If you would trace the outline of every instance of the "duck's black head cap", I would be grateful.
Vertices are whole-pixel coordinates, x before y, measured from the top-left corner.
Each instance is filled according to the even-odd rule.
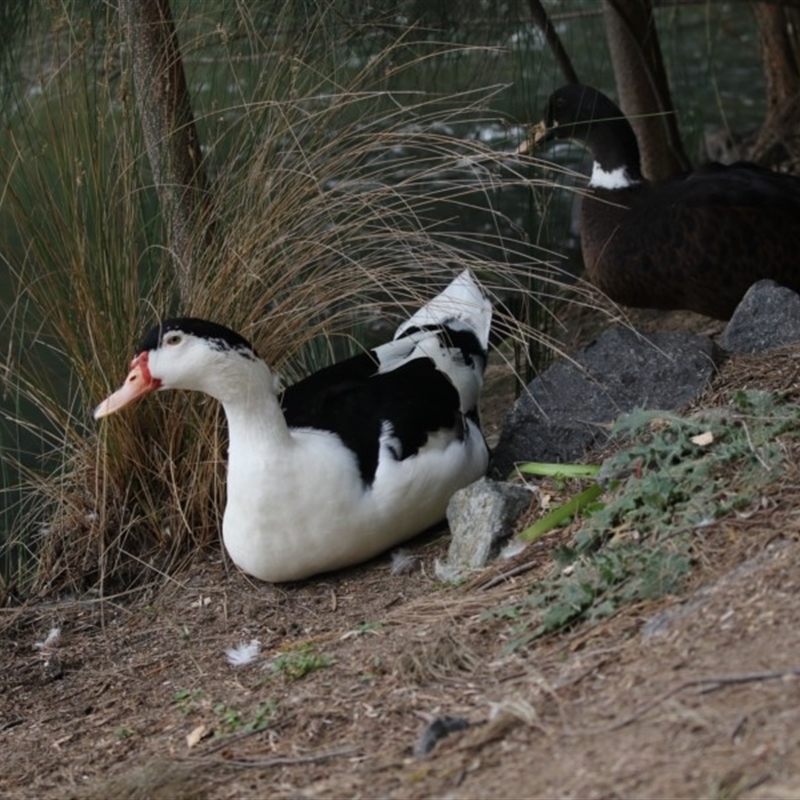
[[[214,322],[198,318],[188,317],[181,317],[164,320],[150,330],[143,338],[136,353],[154,350],[161,346],[166,334],[177,331],[205,339],[216,349],[227,349],[256,355],[256,351],[248,340],[236,332],[224,326]]]
[[[548,99],[541,127],[544,131],[536,135],[536,144],[544,144],[560,139],[571,139],[582,142],[592,151],[597,160],[606,171],[625,166],[630,177],[638,180],[641,176],[638,144],[632,127],[620,109],[606,96],[592,87],[579,84],[571,84],[559,88]]]
[[[548,99],[544,114],[544,121],[547,127],[549,138],[583,138],[593,123],[622,119],[623,115],[619,108],[606,96],[592,87],[579,84],[571,84],[559,88]]]

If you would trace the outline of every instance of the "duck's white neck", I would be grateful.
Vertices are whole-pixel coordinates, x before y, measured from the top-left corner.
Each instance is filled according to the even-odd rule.
[[[640,182],[630,176],[629,169],[625,166],[618,167],[610,170],[604,169],[598,161],[593,162],[592,174],[588,185],[593,188],[612,189],[618,189],[627,188]]]
[[[277,397],[277,379],[262,360],[249,360],[236,356],[220,367],[214,377],[212,390],[205,390],[222,403],[228,423],[231,452],[271,446],[283,446],[291,437]]]

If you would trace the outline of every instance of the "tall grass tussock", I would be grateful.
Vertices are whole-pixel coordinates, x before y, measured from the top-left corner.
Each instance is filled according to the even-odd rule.
[[[236,4],[238,17],[223,26],[189,7],[178,23],[213,206],[213,236],[198,231],[188,287],[180,288],[137,119],[132,82],[115,17],[84,24],[62,9],[41,46],[41,74],[16,96],[0,158],[2,180],[0,246],[9,279],[2,303],[4,529],[0,602],[34,592],[98,590],[107,595],[173,572],[191,554],[216,545],[224,493],[225,434],[220,409],[211,401],[178,393],[161,396],[97,426],[90,409],[120,381],[142,331],[160,317],[176,313],[210,318],[242,332],[289,381],[360,348],[372,336],[386,339],[405,311],[422,303],[465,266],[476,272],[498,301],[497,340],[527,343],[543,326],[517,321],[502,306],[522,299],[547,307],[547,297],[559,293],[559,278],[538,265],[513,224],[491,207],[497,193],[526,179],[487,145],[455,134],[484,115],[494,90],[438,96],[403,88],[403,75],[435,59],[456,58],[459,48],[400,37],[363,61],[347,60],[346,44],[328,39],[320,49],[314,31],[266,37],[245,4]],[[467,227],[467,215],[480,219],[479,226]]]

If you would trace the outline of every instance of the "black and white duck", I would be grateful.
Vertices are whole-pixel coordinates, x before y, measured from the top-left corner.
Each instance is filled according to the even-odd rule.
[[[614,301],[631,307],[690,310],[719,319],[729,319],[748,288],[756,281],[768,278],[800,292],[800,179],[741,161],[727,166],[714,163],[660,182],[649,182],[641,176],[639,148],[633,129],[618,107],[608,97],[593,88],[576,84],[560,88],[549,97],[543,121],[535,128],[534,140],[538,145],[562,139],[573,139],[589,148],[594,160],[588,193],[583,197],[580,213],[581,246],[588,278]]]
[[[295,580],[367,560],[443,519],[450,495],[484,475],[490,455],[480,427],[478,404],[486,361],[492,306],[468,270],[397,328],[393,341],[321,370],[282,391],[278,379],[245,338],[224,326],[195,318],[168,319],[149,331],[140,344],[124,384],[94,410],[96,419],[114,413],[153,390],[182,389],[204,392],[222,402],[229,430],[227,500],[222,527],[224,545],[235,564],[250,575],[271,582]]]

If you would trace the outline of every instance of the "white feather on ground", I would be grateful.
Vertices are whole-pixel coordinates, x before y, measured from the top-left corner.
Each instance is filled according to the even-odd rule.
[[[34,648],[40,650],[47,650],[55,647],[59,644],[61,636],[61,628],[58,626],[52,626],[45,639],[34,644]]]
[[[228,662],[234,667],[242,667],[250,665],[256,660],[260,653],[260,642],[254,639],[249,642],[241,642],[237,645],[226,649],[225,652]]]

